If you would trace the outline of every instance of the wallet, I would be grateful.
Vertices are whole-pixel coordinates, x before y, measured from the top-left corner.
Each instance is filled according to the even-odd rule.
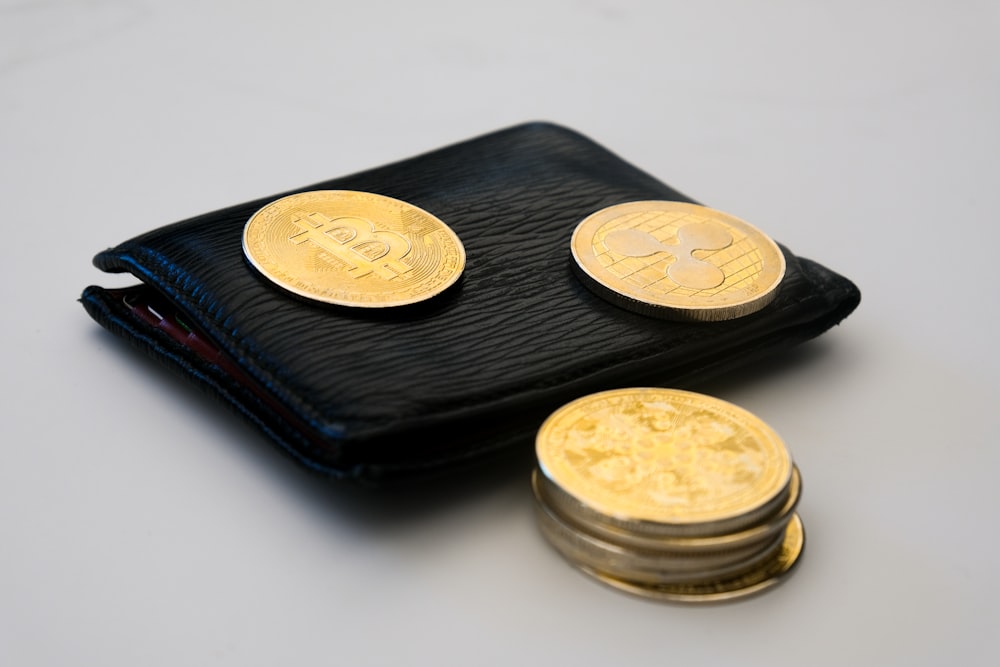
[[[629,311],[601,298],[583,284],[572,268],[570,238],[577,224],[592,212],[621,202],[667,200],[697,203],[578,132],[556,124],[534,121],[482,135],[395,163],[237,205],[155,229],[97,254],[93,263],[104,272],[131,272],[139,284],[122,290],[87,286],[80,301],[94,320],[220,400],[305,469],[337,479],[376,485],[426,479],[481,465],[514,448],[532,448],[538,427],[556,408],[587,393],[626,386],[696,388],[699,383],[817,336],[846,318],[859,305],[860,291],[850,280],[779,245],[787,263],[775,300],[754,314],[720,322],[677,322]],[[462,277],[446,291],[422,303],[386,309],[349,308],[306,300],[284,291],[255,271],[243,254],[241,234],[250,216],[276,198],[311,190],[352,190],[381,194],[413,204],[443,220],[465,244],[466,264]]]

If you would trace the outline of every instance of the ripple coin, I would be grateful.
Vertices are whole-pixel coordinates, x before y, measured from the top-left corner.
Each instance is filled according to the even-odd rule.
[[[598,210],[580,222],[572,235],[571,248],[576,267],[585,284],[596,293],[619,306],[648,315],[681,320],[717,321],[741,317],[760,310],[773,300],[785,272],[784,255],[776,243],[760,230],[745,221],[720,211],[691,203],[653,200],[623,203]]]

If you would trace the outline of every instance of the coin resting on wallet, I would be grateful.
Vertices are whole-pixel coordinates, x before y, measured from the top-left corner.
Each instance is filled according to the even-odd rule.
[[[251,216],[244,229],[243,246],[245,256],[260,273],[281,288],[305,298],[337,305],[362,308],[383,308],[413,304],[436,296],[456,282],[464,270],[466,257],[463,244],[451,228],[435,216],[409,203],[378,194],[345,190],[317,190],[290,195],[269,203]]]
[[[536,512],[543,534],[558,551],[584,572],[613,587],[643,597],[676,602],[712,602],[744,597],[767,589],[783,580],[799,559],[804,543],[803,527],[796,510],[801,490],[800,474],[781,438],[766,423],[743,409],[717,398],[680,390],[641,387],[610,390],[585,396],[560,407],[540,426],[536,441],[537,465],[532,478]]]
[[[576,269],[586,285],[600,296],[624,308],[647,315],[669,319],[695,321],[720,321],[741,317],[757,312],[773,300],[785,272],[784,254],[772,239],[749,223],[721,211],[690,203],[673,201],[633,201],[601,209],[582,220],[573,233],[571,247]]]

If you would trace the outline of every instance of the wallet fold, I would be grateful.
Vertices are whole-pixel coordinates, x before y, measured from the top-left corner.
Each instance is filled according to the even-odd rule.
[[[776,298],[758,313],[725,322],[673,322],[630,312],[596,296],[573,272],[569,241],[576,224],[599,208],[629,201],[659,199],[697,203],[573,130],[549,123],[527,123],[475,138],[382,167],[266,197],[155,229],[95,255],[94,265],[107,272],[131,272],[141,283],[129,289],[86,288],[80,300],[93,319],[227,404],[305,468],[330,476],[377,484],[418,479],[489,461],[490,455],[532,445],[535,431],[552,410],[586,393],[623,386],[653,385],[685,388],[819,335],[848,316],[860,302],[859,289],[848,279],[781,246],[788,266]],[[322,189],[366,191],[404,200],[439,217],[461,237],[468,258],[462,278],[444,293],[422,304],[386,309],[353,309],[308,301],[285,292],[258,274],[243,256],[242,231],[250,216],[270,201],[297,192]]]

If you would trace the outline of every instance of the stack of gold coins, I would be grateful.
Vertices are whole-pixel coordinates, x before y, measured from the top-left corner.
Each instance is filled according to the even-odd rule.
[[[634,594],[668,601],[709,602],[738,598],[762,591],[781,581],[792,569],[804,547],[804,531],[795,510],[802,486],[798,470],[780,437],[759,418],[728,402],[692,392],[658,388],[626,388],[593,394],[569,403],[552,414],[540,427],[536,443],[538,466],[531,477],[541,532],[566,559],[602,582]]]

